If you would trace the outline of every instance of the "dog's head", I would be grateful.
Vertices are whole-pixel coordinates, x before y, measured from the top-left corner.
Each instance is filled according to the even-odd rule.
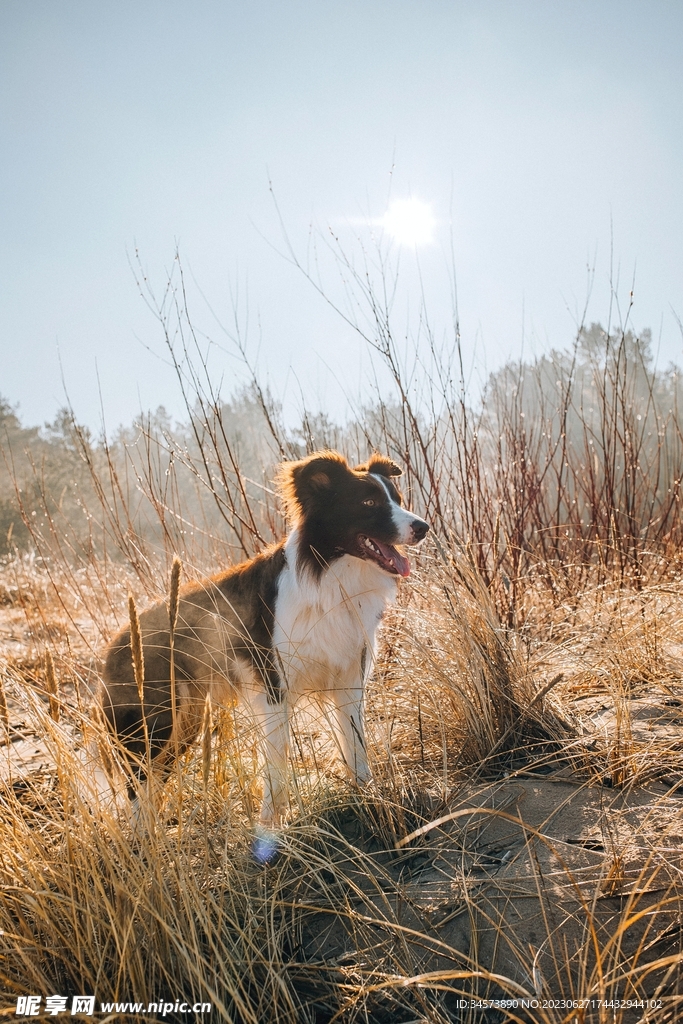
[[[403,507],[401,494],[393,481],[402,471],[391,459],[376,453],[365,463],[352,469],[344,457],[336,452],[324,451],[297,462],[283,464],[280,476],[281,491],[289,514],[300,532],[299,561],[318,575],[336,559],[346,554],[371,562],[388,574],[407,577],[411,564],[396,545],[415,545],[424,538],[429,528],[427,523]]]

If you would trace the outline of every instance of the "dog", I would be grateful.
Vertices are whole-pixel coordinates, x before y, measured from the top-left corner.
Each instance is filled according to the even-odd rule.
[[[207,691],[215,703],[238,697],[248,705],[260,727],[263,783],[260,823],[271,828],[279,824],[288,810],[287,771],[290,711],[302,695],[328,700],[337,747],[350,779],[360,786],[371,780],[364,735],[363,704],[365,682],[374,653],[376,630],[387,606],[396,599],[398,580],[409,575],[410,562],[398,545],[417,545],[430,530],[426,521],[406,509],[394,481],[402,472],[393,460],[378,454],[354,468],[338,452],[324,451],[280,467],[279,487],[292,528],[286,538],[248,561],[180,589],[173,644],[176,708],[171,708],[171,650],[168,603],[161,601],[139,616],[144,662],[144,721],[132,663],[130,627],[122,630],[107,646],[100,705],[109,726],[128,751],[141,779],[148,743],[155,776],[166,778],[176,757],[192,744],[200,731]]]

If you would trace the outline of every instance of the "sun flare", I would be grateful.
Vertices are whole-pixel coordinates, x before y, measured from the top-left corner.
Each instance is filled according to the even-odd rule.
[[[399,244],[408,245],[418,245],[427,244],[433,240],[436,222],[430,205],[417,199],[394,200],[390,205],[382,220],[382,224],[385,229]]]

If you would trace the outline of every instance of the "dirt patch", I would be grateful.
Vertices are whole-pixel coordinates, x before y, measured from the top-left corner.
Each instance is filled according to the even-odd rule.
[[[400,850],[373,850],[367,831],[351,814],[332,823],[339,836],[335,857],[345,881],[327,908],[315,911],[316,895],[302,881],[296,898],[309,906],[302,937],[307,960],[339,970],[341,976],[368,979],[368,965],[396,958],[396,946],[402,947],[402,966],[408,979],[435,972],[434,987],[444,986],[450,973],[483,969],[479,994],[509,996],[523,992],[542,999],[577,990],[586,979],[605,978],[614,998],[614,980],[631,974],[620,997],[679,991],[679,967],[650,968],[655,960],[681,953],[681,907],[678,895],[682,869],[683,800],[659,786],[620,792],[556,776],[530,776],[479,786],[462,786],[455,799],[432,810],[440,818],[453,816]],[[453,980],[449,984],[455,999],[458,989],[472,995],[472,978]],[[492,984],[489,971],[507,980]],[[430,978],[419,983],[429,988]]]

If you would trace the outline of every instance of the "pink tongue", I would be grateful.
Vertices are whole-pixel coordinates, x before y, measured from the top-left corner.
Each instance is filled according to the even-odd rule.
[[[411,567],[408,558],[401,554],[397,549],[392,546],[383,544],[373,537],[373,542],[377,545],[385,559],[392,562],[398,573],[403,577],[409,576]]]

